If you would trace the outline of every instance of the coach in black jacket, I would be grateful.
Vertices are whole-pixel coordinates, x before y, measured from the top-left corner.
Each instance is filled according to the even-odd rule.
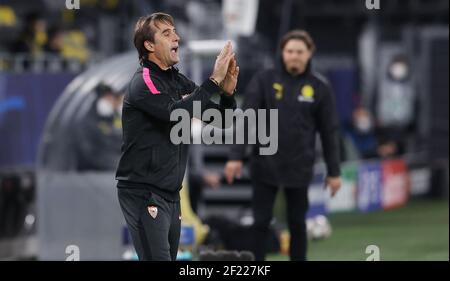
[[[140,18],[135,27],[134,44],[138,51],[141,65],[131,79],[124,99],[122,119],[123,127],[123,138],[122,153],[116,174],[119,201],[140,260],[175,260],[177,254],[181,220],[179,191],[181,188],[187,161],[187,144],[173,144],[170,138],[170,132],[174,123],[170,119],[170,114],[177,109],[185,109],[192,118],[194,101],[200,101],[202,110],[214,108],[223,113],[226,108],[235,109],[236,105],[233,95],[239,70],[229,41],[217,58],[212,75],[201,86],[197,86],[172,66],[178,62],[178,48],[179,38],[175,30],[173,18],[163,12]],[[213,103],[210,99],[213,93],[221,94],[220,105]]]
[[[338,119],[336,115],[334,98],[329,85],[320,75],[311,71],[310,62],[314,49],[314,44],[308,32],[297,30],[286,34],[281,41],[282,59],[282,64],[280,68],[265,70],[255,75],[249,84],[245,93],[243,109],[278,109],[278,151],[273,155],[259,155],[259,145],[254,146],[250,161],[250,165],[253,188],[253,205],[255,236],[254,252],[256,260],[263,260],[265,256],[265,242],[272,215],[273,204],[279,186],[284,187],[287,202],[288,220],[291,235],[290,250],[290,256],[292,260],[305,260],[307,243],[305,217],[308,207],[307,189],[312,179],[315,154],[316,133],[320,134],[328,175],[325,183],[330,187],[333,196],[341,186],[340,182],[338,132]],[[231,150],[229,160],[226,165],[225,172],[228,182],[232,182],[235,176],[240,176],[245,149],[245,145],[234,145]]]

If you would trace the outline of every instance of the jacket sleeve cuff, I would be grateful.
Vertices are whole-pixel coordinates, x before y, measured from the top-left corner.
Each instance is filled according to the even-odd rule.
[[[220,101],[220,105],[224,108],[236,109],[236,101],[234,95],[227,95],[223,93],[221,95]]]
[[[201,86],[202,88],[212,95],[212,94],[216,93],[220,93],[221,92],[221,88],[209,79],[206,79]]]
[[[327,176],[330,177],[339,177],[341,175],[339,166],[336,167],[328,168],[327,169]]]

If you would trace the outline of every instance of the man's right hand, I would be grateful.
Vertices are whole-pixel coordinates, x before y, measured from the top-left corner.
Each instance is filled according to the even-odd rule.
[[[238,160],[231,160],[226,163],[224,171],[225,177],[228,183],[228,184],[232,184],[234,180],[235,177],[240,178],[242,174],[242,165],[243,165],[242,161]]]
[[[232,51],[232,46],[231,41],[228,41],[223,48],[217,58],[215,62],[213,73],[212,73],[211,77],[215,80],[220,84],[224,80],[228,70],[230,64],[230,60],[233,59],[235,54]]]

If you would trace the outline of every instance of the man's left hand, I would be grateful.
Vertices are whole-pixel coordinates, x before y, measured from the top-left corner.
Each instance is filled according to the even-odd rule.
[[[239,67],[237,66],[237,62],[235,58],[233,57],[230,61],[227,73],[225,78],[221,85],[222,90],[224,91],[226,95],[233,95],[236,87],[239,73]]]
[[[331,196],[334,197],[337,192],[338,192],[341,187],[341,178],[339,177],[327,177],[326,180],[326,187],[328,187],[329,188],[331,192]]]

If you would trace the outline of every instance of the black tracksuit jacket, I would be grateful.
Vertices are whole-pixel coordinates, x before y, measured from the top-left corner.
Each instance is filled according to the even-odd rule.
[[[252,79],[247,87],[244,98],[243,109],[278,109],[279,126],[278,137],[278,151],[273,156],[259,155],[260,144],[254,145],[250,162],[251,176],[260,181],[271,184],[292,187],[308,186],[312,178],[315,159],[315,146],[317,133],[320,134],[328,176],[340,176],[339,159],[339,144],[338,121],[333,94],[327,81],[320,75],[311,71],[311,67],[309,64],[306,70],[302,75],[293,76],[280,67],[259,72]],[[245,155],[245,145],[233,145],[229,156],[229,160],[242,160]],[[267,127],[269,122],[267,118]]]
[[[129,83],[127,92],[124,99],[122,116],[123,136],[122,152],[116,174],[119,188],[142,188],[154,192],[168,200],[178,201],[187,162],[188,144],[173,144],[170,139],[170,131],[175,122],[170,122],[170,115],[173,110],[181,108],[189,111],[191,118],[193,113],[193,101],[201,101],[202,111],[211,108],[219,109],[222,113],[222,118],[226,108],[236,109],[235,97],[222,94],[219,105],[209,100],[214,93],[220,93],[221,89],[208,78],[200,87],[184,76],[174,67],[165,71],[161,69],[153,62],[146,60],[136,72]]]

